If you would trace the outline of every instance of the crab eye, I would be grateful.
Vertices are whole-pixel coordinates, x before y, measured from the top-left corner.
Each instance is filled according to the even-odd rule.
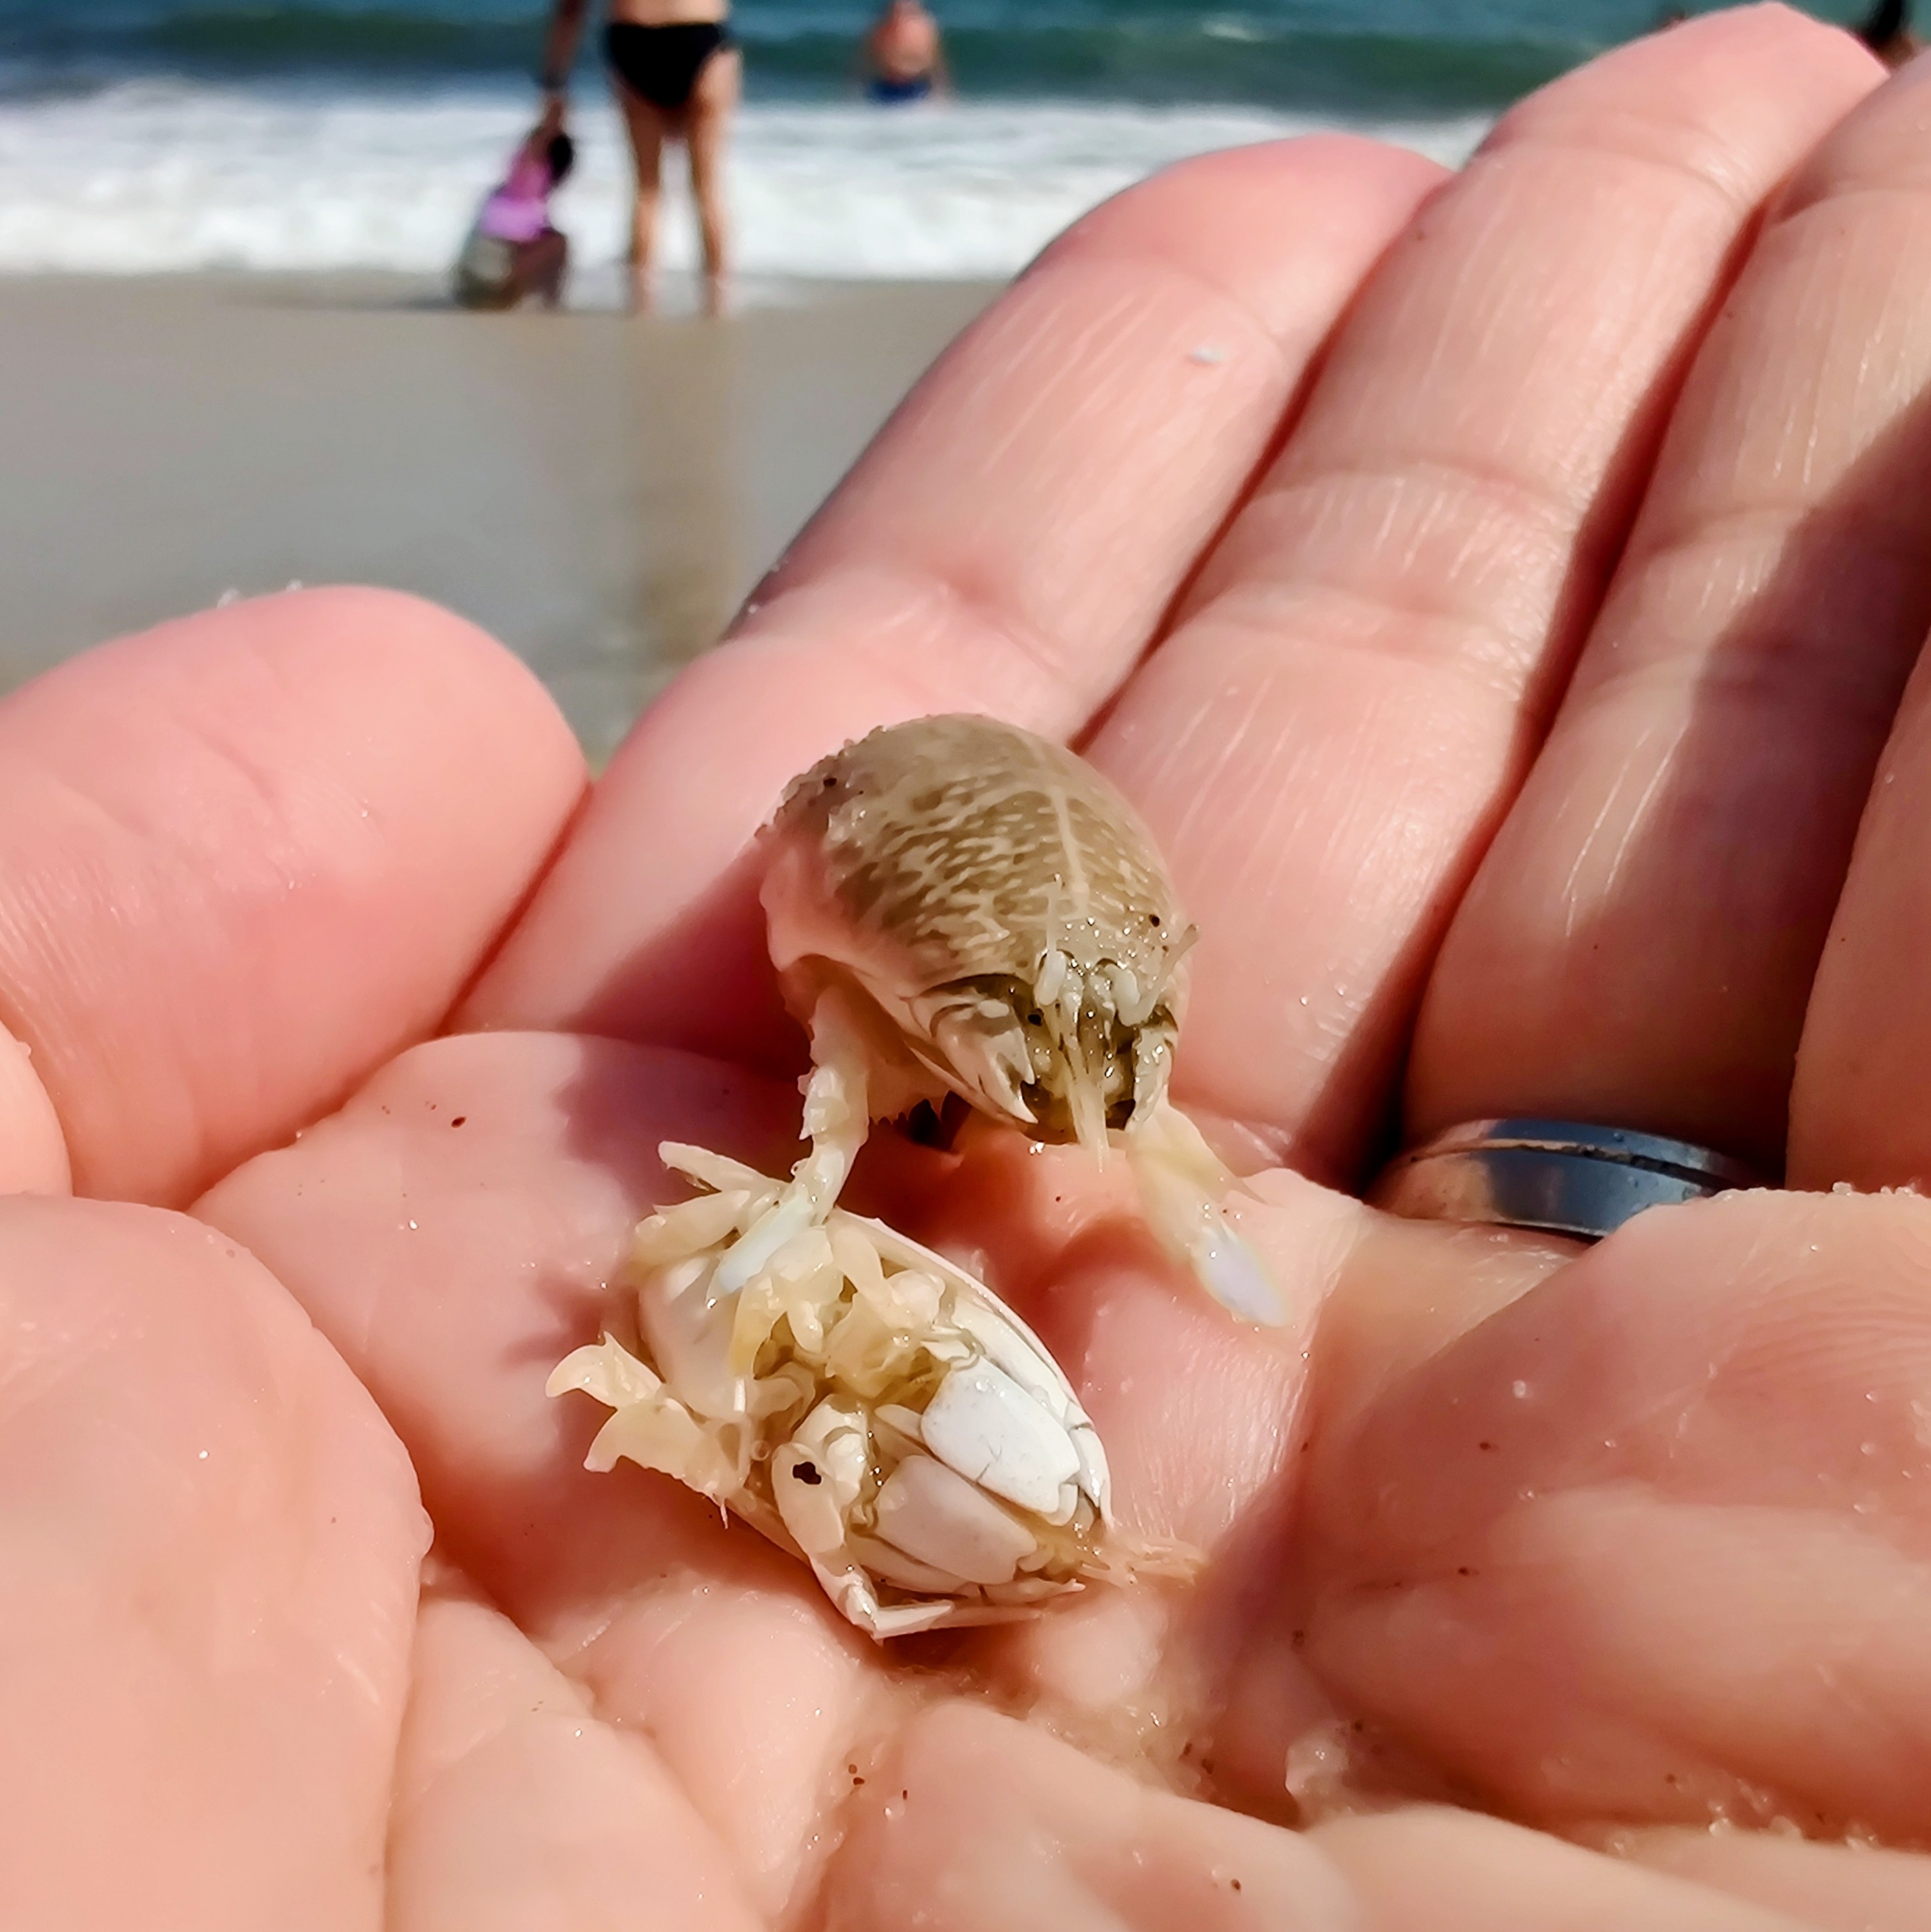
[[[1150,924],[1158,928],[1162,923],[1161,916],[1156,914],[1150,914],[1148,916]]]

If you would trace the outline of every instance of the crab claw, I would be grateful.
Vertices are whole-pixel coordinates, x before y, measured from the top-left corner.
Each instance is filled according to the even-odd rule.
[[[1024,1097],[1022,1089],[1033,1074],[1024,1031],[1010,1007],[997,999],[974,997],[949,1000],[925,1017],[934,1053],[927,1060],[946,1084],[964,1088],[964,1097],[994,1115],[1024,1128],[1036,1125],[1036,1116]]]

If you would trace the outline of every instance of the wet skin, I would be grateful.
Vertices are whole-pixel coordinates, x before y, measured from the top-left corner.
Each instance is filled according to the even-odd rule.
[[[1921,72],[1891,80],[1844,34],[1765,10],[1701,20],[1609,55],[1519,108],[1463,175],[1351,140],[1252,148],[1182,166],[1106,206],[1058,244],[941,362],[790,553],[727,646],[683,676],[589,794],[564,726],[524,671],[458,620],[377,592],[304,592],[207,614],[91,654],[0,705],[0,1018],[31,1054],[0,1056],[0,1860],[20,1924],[476,1928],[633,1922],[670,1927],[1416,1928],[1918,1926],[1931,1904],[1931,1206],[1903,1186],[1930,1172],[1931,684],[1912,671],[1931,614],[1931,193]],[[1240,1221],[1294,1297],[1286,1332],[1240,1330],[1168,1271],[1077,1158],[973,1132],[954,1153],[881,1145],[869,1204],[970,1250],[1058,1351],[1108,1441],[1123,1514],[1211,1552],[1192,1589],[1102,1594],[1035,1625],[883,1654],[840,1624],[793,1565],[666,1483],[577,1468],[595,1414],[541,1394],[553,1360],[589,1334],[629,1222],[667,1190],[652,1149],[668,1133],[771,1163],[790,1157],[802,1043],[775,998],[742,848],[793,772],[885,719],[977,706],[1083,742],[1153,825],[1202,936],[1176,1090],[1258,1173]],[[1353,1194],[1391,1131],[1527,1109],[1638,1125],[1787,1167],[1790,1189],[1655,1213],[1596,1249],[1384,1220]]]

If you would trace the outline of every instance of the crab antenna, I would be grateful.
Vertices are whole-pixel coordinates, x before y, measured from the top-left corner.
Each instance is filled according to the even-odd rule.
[[[1101,1082],[1082,1051],[1068,1042],[1072,1070],[1066,1096],[1076,1139],[1103,1167],[1109,1151],[1105,1106]]]
[[[1279,1326],[1287,1320],[1286,1302],[1265,1263],[1228,1221],[1219,1203],[1224,1192],[1238,1184],[1191,1120],[1171,1102],[1164,1101],[1125,1136],[1150,1226],[1171,1257],[1186,1267],[1211,1297],[1237,1317],[1260,1326]]]

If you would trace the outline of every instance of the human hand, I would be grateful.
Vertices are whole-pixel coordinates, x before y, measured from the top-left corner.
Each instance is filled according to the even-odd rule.
[[[1083,224],[946,358],[766,586],[733,645],[694,668],[642,723],[457,1022],[469,1031],[419,1046],[521,896],[574,797],[570,752],[512,670],[421,613],[296,598],[214,616],[62,673],[0,714],[22,748],[45,745],[60,680],[127,715],[128,665],[258,667],[205,777],[142,780],[154,712],[58,779],[72,820],[16,810],[2,983],[89,1192],[172,1200],[358,1088],[343,1110],[218,1183],[191,1222],[85,1203],[16,1202],[0,1220],[13,1370],[2,1467],[34,1562],[9,1593],[10,1866],[82,1926],[135,1885],[153,1922],[349,1924],[390,1924],[907,1926],[1918,1924],[1931,1880],[1917,1859],[1706,1822],[1922,1838],[1931,1208],[1879,1189],[1927,1168],[1916,952],[1930,693],[1904,684],[1931,614],[1923,493],[1921,76],[1888,86],[1842,36],[1761,12],[1705,21],[1612,55],[1528,104],[1462,178],[1351,142],[1251,150],[1179,169]],[[796,1567],[666,1483],[577,1468],[595,1415],[541,1394],[551,1362],[589,1333],[631,1220],[667,1191],[651,1150],[673,1132],[773,1165],[787,1155],[798,1046],[772,994],[742,844],[793,771],[884,718],[974,706],[1084,741],[1152,821],[1201,932],[1180,1095],[1253,1156],[1243,1228],[1273,1256],[1299,1313],[1285,1334],[1239,1330],[1161,1267],[1072,1156],[982,1136],[952,1159],[881,1147],[877,1203],[939,1239],[970,1240],[1067,1363],[1108,1441],[1124,1513],[1212,1551],[1194,1590],[1099,1593],[1033,1625],[882,1654],[836,1623]],[[1774,1163],[1798,1186],[1650,1215],[1597,1248],[1387,1220],[1353,1199],[1406,1064],[1406,1129],[1530,1108],[1675,1132]],[[55,1142],[17,1082],[15,1178],[54,1184]],[[412,1474],[439,1546],[418,1611]]]

